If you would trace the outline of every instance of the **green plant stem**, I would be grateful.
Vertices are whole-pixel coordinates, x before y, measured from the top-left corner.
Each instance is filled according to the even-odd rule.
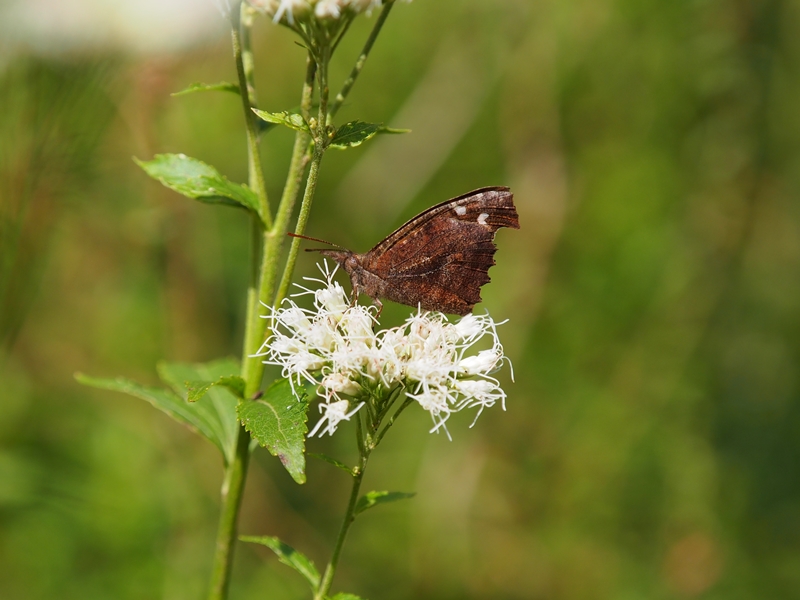
[[[317,126],[319,131],[327,132],[325,127],[340,108],[355,83],[363,68],[374,44],[393,6],[393,1],[384,6],[348,78],[332,103],[328,104],[327,62],[333,49],[322,49],[322,55],[318,55],[319,69],[320,102]],[[320,149],[320,136],[316,137],[314,150],[306,150],[306,156],[311,152],[311,169],[295,232],[298,236],[304,233],[310,209],[310,205],[316,185],[316,179],[320,161],[324,152],[324,146]],[[299,238],[294,238],[291,244],[289,254],[273,305],[277,306],[286,296],[291,280],[300,246]],[[308,120],[309,115],[304,112],[303,116]],[[314,172],[313,187],[312,182],[311,172]],[[324,138],[323,143],[327,144],[328,140]],[[311,193],[309,196],[309,186],[311,186]]]
[[[387,400],[380,404],[377,416],[379,421],[382,421],[391,409],[397,399],[405,388],[404,386],[399,384],[392,389],[389,394]]]
[[[232,41],[245,119],[248,144],[248,159],[249,183],[259,196],[260,213],[259,218],[253,218],[252,231],[254,265],[261,255],[262,264],[267,254],[261,253],[258,242],[265,228],[272,221],[260,159],[260,152],[256,120],[251,108],[255,101],[255,87],[253,83],[252,57],[249,32],[252,22],[249,14],[240,12],[241,6],[236,2],[231,12],[232,28]],[[250,453],[251,435],[240,425],[237,431],[236,450],[232,461],[226,465],[221,495],[221,508],[208,596],[209,600],[223,600],[227,598],[239,512],[247,475]],[[258,304],[260,279],[260,269],[253,269],[247,295],[247,315],[242,373],[245,380],[245,398],[252,396],[259,387],[264,368],[252,368],[253,363],[261,364],[251,358],[249,350],[254,336],[254,325],[259,325]]]
[[[329,112],[330,119],[335,116],[355,83],[363,68],[371,50],[395,2],[390,2],[385,4],[380,13],[348,78],[344,83],[341,90],[331,104]]]
[[[370,455],[380,442],[395,420],[413,400],[407,397],[401,406],[393,415],[380,433],[376,435],[383,419],[388,409],[397,399],[403,388],[398,387],[391,391],[386,401],[386,410],[378,410],[375,397],[368,398],[364,408],[368,410],[358,412],[355,420],[356,428],[356,440],[359,453],[359,461],[357,466],[352,469],[353,482],[347,507],[334,548],[331,558],[325,570],[319,586],[314,595],[314,600],[323,600],[329,593],[341,553],[350,527],[357,516],[355,512],[359,497],[359,493]]]
[[[240,424],[237,436],[237,446],[233,461],[226,467],[224,480],[221,492],[221,511],[217,534],[210,587],[208,596],[209,600],[223,600],[227,598],[239,512],[245,484],[250,454],[250,435]]]
[[[278,263],[288,225],[299,191],[304,170],[310,159],[308,176],[295,230],[298,235],[304,233],[316,189],[321,161],[332,133],[328,125],[330,117],[339,109],[361,71],[368,55],[392,5],[388,3],[383,9],[351,74],[333,103],[329,106],[328,65],[332,50],[329,45],[318,49],[314,55],[309,56],[301,103],[302,115],[309,120],[315,75],[319,85],[319,111],[312,138],[304,132],[297,132],[288,175],[274,223],[270,209],[261,161],[257,121],[252,109],[256,104],[252,54],[250,44],[251,13],[236,1],[231,11],[232,27],[232,41],[247,132],[249,184],[259,198],[259,220],[252,225],[254,264],[260,262],[260,267],[253,270],[247,296],[247,313],[242,365],[242,375],[245,381],[245,402],[260,389],[264,364],[254,356],[264,339],[267,323],[260,316],[260,303],[277,306],[285,296],[292,277],[299,249],[299,239],[295,238],[292,243],[277,293],[272,299]],[[209,600],[225,600],[229,584],[238,515],[247,474],[251,435],[240,425],[234,459],[226,468],[222,493],[221,512],[209,596]],[[355,516],[355,508],[363,475],[373,443],[359,443],[361,459],[353,474],[354,480],[347,511],[332,555],[315,598],[322,599],[328,592],[348,530]]]
[[[248,11],[241,12],[241,2],[235,2],[231,9],[232,43],[239,82],[240,94],[244,109],[248,150],[248,183],[258,196],[259,202],[259,215],[266,228],[270,228],[272,224],[272,219],[261,160],[259,141],[257,118],[251,109],[254,105],[255,87],[252,83],[252,56],[249,46],[250,39],[249,30],[252,24],[252,19]],[[248,67],[246,68],[244,56],[248,56]],[[244,41],[249,45],[243,50]],[[241,31],[248,31],[244,35]]]
[[[313,198],[316,188],[320,164],[324,150],[319,150],[317,146],[313,153],[304,195],[295,231],[296,234],[301,235],[305,230]],[[278,306],[286,296],[289,287],[299,251],[300,243],[300,238],[293,238],[290,248],[283,275],[276,295],[274,301],[274,306]]]
[[[262,257],[258,278],[258,289],[248,296],[248,317],[245,338],[245,362],[246,368],[243,375],[247,384],[245,397],[250,397],[258,390],[264,370],[264,364],[258,359],[248,358],[257,353],[265,338],[268,321],[260,317],[260,305],[277,306],[278,302],[273,299],[279,261],[291,217],[299,192],[303,175],[308,159],[306,155],[310,137],[308,133],[297,131],[288,173],[278,210],[273,226],[264,232],[261,241]],[[315,73],[315,63],[309,54],[307,69],[301,97],[301,111],[308,112],[311,107]],[[251,380],[256,386],[251,388],[249,384]]]
[[[258,106],[256,94],[254,74],[254,59],[252,49],[251,34],[254,18],[256,14],[255,10],[246,5],[241,5],[242,9],[240,22],[241,26],[240,30],[241,40],[242,66],[249,104],[252,108]]]
[[[295,140],[288,174],[277,216],[273,227],[276,259],[269,274],[269,290],[264,290],[272,294],[274,290],[274,284],[277,273],[277,257],[282,250],[288,228],[289,221],[293,212],[299,192],[303,174],[310,158],[308,151],[311,137],[308,133],[299,131],[295,134]],[[316,70],[316,63],[310,52],[307,59],[306,77],[304,83],[300,108],[302,116],[308,121],[310,115]],[[292,273],[287,262],[281,281],[285,279],[291,279]],[[278,306],[280,300],[277,296],[272,299],[272,306]]]
[[[327,121],[328,99],[329,92],[328,81],[328,64],[330,57],[330,47],[320,48],[317,58],[316,71],[319,88],[319,106],[316,124],[313,130],[314,135],[310,166],[306,186],[295,229],[295,234],[302,235],[305,230],[317,184],[320,164],[329,140],[329,133],[326,125]],[[277,307],[286,296],[294,270],[300,246],[300,238],[293,238],[284,270],[273,305]]]
[[[413,399],[406,397],[404,401],[394,414],[390,418],[388,422],[385,426],[375,438],[374,446],[376,447],[381,441],[395,421],[399,416],[407,407],[413,403]]]
[[[369,457],[370,451],[368,447],[364,447],[362,451],[358,466],[353,471],[353,482],[347,508],[345,514],[330,561],[326,567],[318,589],[314,596],[314,600],[322,600],[328,596],[339,559],[348,531],[355,518],[355,510],[359,496],[359,492]]]
[[[331,54],[335,52],[339,44],[348,31],[355,17],[355,14],[349,14],[344,18],[346,19],[341,29],[337,35],[335,41],[332,45]]]

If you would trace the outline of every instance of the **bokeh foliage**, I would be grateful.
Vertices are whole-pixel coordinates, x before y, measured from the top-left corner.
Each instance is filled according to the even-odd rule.
[[[414,130],[406,136],[382,136],[357,149],[326,155],[309,233],[364,251],[406,218],[441,200],[484,185],[509,185],[515,190],[522,231],[503,231],[484,304],[496,319],[511,319],[500,333],[516,369],[506,413],[489,410],[470,431],[468,415],[451,420],[454,442],[428,434],[425,416],[409,410],[375,455],[367,487],[416,491],[415,499],[378,508],[359,521],[345,550],[337,585],[368,598],[799,598],[800,594],[800,117],[800,11],[796,3],[774,0],[419,0],[395,9],[339,121],[361,120]],[[227,38],[179,53],[141,57],[103,51],[54,59],[19,53],[4,60],[0,80],[0,598],[198,598],[206,587],[222,466],[215,449],[143,403],[77,386],[73,371],[156,382],[157,360],[196,362],[239,353],[249,255],[246,218],[237,211],[195,204],[150,181],[129,158],[181,151],[213,165],[233,181],[244,181],[246,160],[240,108],[234,95],[213,92],[170,98],[194,81],[234,80]],[[309,459],[308,484],[297,486],[274,458],[257,452],[244,501],[242,533],[278,536],[323,564],[346,499],[346,478],[331,465]],[[262,22],[256,34],[259,102],[266,111],[290,110],[298,101],[304,58],[287,33]],[[232,598],[302,598],[304,583],[265,550],[239,545]],[[266,137],[264,158],[271,196],[277,197],[288,162],[292,134],[276,128]],[[333,66],[335,79],[347,73],[370,23],[356,23]],[[311,442],[307,449],[346,459],[355,455],[346,429],[338,438]],[[385,319],[398,322],[406,309],[386,305]],[[305,256],[299,270],[312,275],[314,258]]]

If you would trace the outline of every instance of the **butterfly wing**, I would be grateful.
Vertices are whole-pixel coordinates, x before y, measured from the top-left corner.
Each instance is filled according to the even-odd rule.
[[[463,315],[471,311],[474,305],[481,301],[480,287],[489,281],[488,270],[494,263],[494,235],[500,227],[519,228],[518,216],[513,201],[513,194],[505,186],[479,189],[432,207],[405,224],[363,256],[363,268],[383,278],[385,297],[394,301],[433,310]]]

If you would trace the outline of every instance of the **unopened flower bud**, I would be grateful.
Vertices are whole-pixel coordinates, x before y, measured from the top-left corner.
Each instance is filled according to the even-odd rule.
[[[498,364],[502,357],[494,349],[481,351],[476,355],[470,356],[461,360],[459,366],[461,372],[470,375],[487,374],[492,372]]]
[[[338,19],[341,14],[341,0],[319,0],[316,5],[314,10],[315,16],[319,19]]]

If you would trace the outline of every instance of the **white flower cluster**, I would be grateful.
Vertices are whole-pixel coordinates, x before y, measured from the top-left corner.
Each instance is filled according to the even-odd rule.
[[[274,22],[285,22],[292,26],[297,21],[306,20],[312,16],[320,20],[333,20],[338,19],[346,12],[356,14],[364,12],[370,14],[372,10],[385,4],[387,0],[247,0],[250,5],[272,18]]]
[[[381,397],[400,384],[408,395],[432,415],[435,431],[442,427],[451,414],[467,408],[478,407],[478,414],[499,401],[504,406],[506,395],[492,374],[506,362],[496,331],[496,324],[489,315],[467,315],[452,324],[440,313],[418,311],[410,316],[402,326],[373,332],[375,307],[351,306],[344,289],[334,281],[326,263],[323,271],[324,279],[309,279],[322,285],[316,290],[305,289],[295,296],[310,294],[314,295],[314,309],[302,309],[289,298],[271,316],[271,335],[258,354],[266,357],[265,363],[282,366],[282,375],[297,385],[305,380],[319,386],[318,393],[325,401],[319,405],[323,416],[309,436],[320,430],[332,434],[341,420],[347,420],[361,408],[364,399],[371,395]],[[487,336],[492,347],[470,354],[470,349]],[[357,406],[350,411],[350,404],[358,402]]]

